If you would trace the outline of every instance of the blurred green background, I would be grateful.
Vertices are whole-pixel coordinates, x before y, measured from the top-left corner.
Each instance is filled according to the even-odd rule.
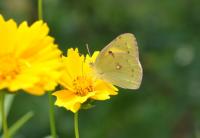
[[[84,55],[87,53],[85,45],[89,44],[91,51],[100,50],[113,39],[120,34],[127,32],[134,33],[138,42],[140,54],[140,58],[144,71],[144,77],[140,90],[131,91],[120,89],[119,95],[113,97],[109,100],[102,102],[96,102],[96,107],[90,110],[86,110],[80,111],[80,132],[81,138],[200,138],[200,65],[199,61],[200,55],[200,0],[164,0],[160,1],[156,0],[97,0],[87,1],[81,0],[77,1],[73,0],[44,0],[44,19],[48,24],[50,28],[50,34],[55,37],[56,42],[64,52],[70,47],[78,47]],[[48,104],[48,99],[47,95],[39,97],[33,96],[23,93],[18,93],[14,100],[8,119],[9,124],[13,124],[17,119],[27,112],[31,110],[35,111],[35,116],[18,132],[15,138],[42,138],[49,135]],[[24,20],[28,20],[30,24],[37,19],[37,0],[0,0],[0,12],[6,19],[13,18],[19,23]],[[73,114],[63,108],[55,107],[56,113],[56,127],[60,138],[74,138],[73,121]]]

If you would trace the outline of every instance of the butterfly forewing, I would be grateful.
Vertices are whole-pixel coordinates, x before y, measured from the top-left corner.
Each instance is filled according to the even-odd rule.
[[[102,50],[99,54],[94,64],[95,69],[99,77],[100,75],[101,79],[103,79],[112,83],[117,86],[128,89],[136,89],[140,86],[142,78],[142,68],[139,61],[139,57],[137,43],[135,38],[133,34],[127,33],[119,36],[110,43],[104,48]]]

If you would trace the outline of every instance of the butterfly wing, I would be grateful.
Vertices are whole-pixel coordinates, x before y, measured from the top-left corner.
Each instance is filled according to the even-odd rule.
[[[94,66],[95,70],[100,78],[112,83],[113,84],[120,87],[127,89],[138,89],[141,83],[142,79],[142,68],[139,59],[139,54],[136,39],[133,34],[127,33],[126,33],[119,36],[110,43],[104,48],[102,50],[97,57],[96,62],[95,60]]]

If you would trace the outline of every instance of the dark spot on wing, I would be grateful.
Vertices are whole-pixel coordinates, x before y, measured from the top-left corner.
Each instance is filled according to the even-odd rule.
[[[115,56],[113,52],[112,51],[108,51],[109,56],[110,54],[114,59]]]
[[[105,73],[101,72],[100,71],[100,75],[103,75]]]
[[[127,54],[130,54],[129,44],[126,42],[125,41],[125,46],[126,46],[128,50],[127,49]]]
[[[122,68],[122,64],[121,66],[118,62],[116,65],[116,69],[119,70]]]
[[[131,76],[132,77],[134,77],[134,69],[131,69],[131,73],[132,71]]]

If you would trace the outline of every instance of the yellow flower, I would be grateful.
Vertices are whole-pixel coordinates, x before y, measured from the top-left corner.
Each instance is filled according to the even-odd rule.
[[[54,43],[54,39],[48,35],[49,29],[46,23],[39,21],[36,22],[32,25],[28,27],[27,22],[22,22],[18,27],[14,20],[11,19],[6,22],[0,14],[0,89],[5,89],[6,87],[9,91],[14,92],[20,89],[22,89],[32,94],[39,95],[43,94],[47,90],[53,90],[57,84],[57,81],[60,76],[59,70],[61,63],[61,57],[60,59],[61,52],[58,48]]]
[[[116,95],[118,90],[118,89],[111,84],[95,77],[89,63],[90,62],[95,60],[99,52],[95,52],[92,57],[88,56],[84,57],[79,55],[78,49],[72,50],[74,49],[69,49],[67,55],[67,57],[63,57],[63,72],[60,79],[59,83],[63,86],[63,90],[60,90],[53,93],[57,98],[56,102],[55,103],[57,106],[64,107],[69,110],[70,110],[75,113],[76,112],[80,109],[82,103],[86,102],[88,99],[101,100],[105,100],[110,98],[110,95]]]

